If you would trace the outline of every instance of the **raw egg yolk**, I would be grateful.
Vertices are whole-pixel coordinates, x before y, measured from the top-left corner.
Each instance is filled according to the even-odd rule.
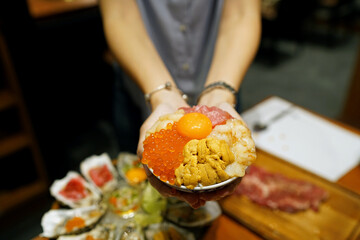
[[[188,138],[195,139],[201,139],[206,137],[211,133],[212,129],[212,123],[210,119],[205,115],[201,113],[193,112],[194,113],[189,113],[180,118],[177,125],[177,131],[183,136],[190,137]]]
[[[131,184],[137,184],[147,179],[147,176],[144,169],[142,168],[132,168],[126,172],[126,176],[128,180],[129,180]]]

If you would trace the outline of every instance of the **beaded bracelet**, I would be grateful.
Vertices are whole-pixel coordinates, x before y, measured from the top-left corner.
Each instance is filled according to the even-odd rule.
[[[229,91],[235,96],[235,100],[236,100],[237,92],[234,88],[225,82],[221,81],[217,81],[219,82],[214,82],[206,86],[200,94],[198,98],[197,97],[197,102],[199,102],[200,98],[207,93],[215,89],[224,89]]]
[[[170,91],[173,87],[171,83],[172,82],[166,82],[166,83],[159,86],[157,88],[150,92],[146,94],[144,94],[145,101],[149,104],[150,104],[151,96],[155,93],[161,90],[168,90]],[[176,89],[180,94],[185,101],[189,100],[188,99],[188,96],[182,92],[178,89],[176,87]]]

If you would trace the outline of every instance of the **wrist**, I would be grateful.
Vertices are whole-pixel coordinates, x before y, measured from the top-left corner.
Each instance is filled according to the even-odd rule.
[[[187,98],[188,98],[186,94],[183,93],[170,82],[169,81],[165,83],[160,85],[156,88],[148,93],[144,94],[145,100],[147,103],[151,105],[152,109],[154,109],[159,105],[163,103],[171,103],[171,105],[175,106],[179,105],[181,106],[186,105]]]
[[[233,106],[235,106],[236,102],[236,96],[231,92],[225,89],[214,89],[201,95],[198,100],[198,104],[201,105],[214,106],[218,106],[223,103],[228,103]]]
[[[176,89],[171,89],[173,90],[159,91],[153,94],[150,100],[150,104],[152,109],[154,109],[161,104],[165,103],[169,104],[170,103],[176,108],[182,107],[187,105],[187,103],[185,99],[184,100],[184,95]]]

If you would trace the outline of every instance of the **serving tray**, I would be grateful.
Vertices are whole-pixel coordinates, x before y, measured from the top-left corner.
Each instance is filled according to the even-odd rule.
[[[302,239],[332,239],[336,240],[343,239],[360,239],[360,195],[356,193],[344,188],[337,184],[329,181],[263,151],[258,150],[258,159],[254,165],[258,165],[271,172],[280,173],[291,178],[306,180],[326,190],[329,194],[329,198],[321,204],[318,213],[310,209],[296,213],[288,213],[280,211],[275,211],[252,202],[245,196],[239,196],[234,194],[220,201],[220,205],[225,213],[252,230],[267,239]]]

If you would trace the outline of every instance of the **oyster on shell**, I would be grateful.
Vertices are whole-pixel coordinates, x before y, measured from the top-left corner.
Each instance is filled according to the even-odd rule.
[[[144,240],[144,238],[143,233],[142,233],[140,228],[137,226],[135,222],[131,221],[127,222],[122,228],[121,234],[119,240]]]
[[[123,181],[119,183],[119,188],[108,194],[104,198],[104,202],[108,204],[110,211],[126,219],[134,217],[135,213],[140,210],[140,202],[141,198],[140,193],[141,195],[140,189],[132,187],[128,185]]]
[[[116,229],[115,225],[111,224],[98,224],[98,225],[91,230],[91,231],[76,235],[67,235],[61,236],[56,240],[86,240],[90,239],[103,240],[115,240],[116,233]]]
[[[87,158],[80,164],[80,168],[81,172],[89,182],[91,182],[100,192],[105,193],[110,192],[116,188],[118,183],[118,175],[116,170],[112,163],[108,153],[104,153],[100,155],[94,155]]]
[[[142,165],[142,164],[138,156],[134,154],[126,152],[120,152],[117,158],[117,169],[121,177],[127,182],[131,185],[135,185],[127,178],[126,173],[130,170],[134,168],[143,168]]]
[[[95,205],[87,207],[72,209],[54,209],[49,211],[44,214],[41,221],[41,225],[43,230],[42,236],[45,237],[52,238],[67,234],[74,234],[82,232],[89,229],[97,223],[106,211],[107,207],[103,204],[99,205]]]
[[[101,200],[101,195],[96,188],[89,183],[78,173],[74,171],[69,171],[63,179],[55,180],[53,184],[51,185],[50,190],[51,195],[55,198],[60,202],[72,208],[75,208],[89,206],[96,204]]]

